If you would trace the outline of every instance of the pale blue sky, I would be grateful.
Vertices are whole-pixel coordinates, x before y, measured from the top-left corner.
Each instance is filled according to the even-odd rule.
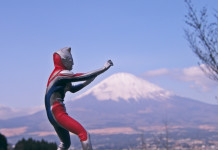
[[[115,66],[96,80],[90,87],[96,84],[103,79],[117,72],[127,72],[142,77],[145,72],[163,68],[172,69],[183,69],[197,65],[198,60],[189,48],[187,43],[184,37],[185,19],[186,8],[183,0],[119,0],[99,0],[81,1],[77,0],[53,1],[28,1],[21,0],[17,1],[0,1],[0,47],[1,53],[0,66],[1,70],[0,79],[0,87],[1,95],[0,104],[13,107],[30,107],[43,105],[44,101],[44,96],[47,80],[53,68],[52,56],[53,52],[66,46],[71,46],[75,64],[73,72],[87,72],[103,66],[106,61],[111,58]],[[162,78],[149,78],[147,79],[165,88],[173,91],[186,97],[199,98],[214,97],[215,93],[214,91],[202,92],[189,87],[189,83],[184,83],[168,77],[167,80]],[[205,5],[211,10],[218,8],[218,0],[193,0],[195,7],[200,8]]]

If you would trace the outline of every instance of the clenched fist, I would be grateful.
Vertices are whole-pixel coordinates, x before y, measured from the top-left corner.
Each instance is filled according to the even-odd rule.
[[[106,68],[110,68],[109,67],[113,66],[113,62],[110,60],[109,60],[105,63],[104,67]]]

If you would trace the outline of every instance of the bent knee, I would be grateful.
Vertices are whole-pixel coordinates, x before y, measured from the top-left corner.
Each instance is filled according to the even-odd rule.
[[[88,132],[85,130],[83,130],[83,131],[78,134],[80,135],[78,135],[81,141],[86,141],[88,137]]]

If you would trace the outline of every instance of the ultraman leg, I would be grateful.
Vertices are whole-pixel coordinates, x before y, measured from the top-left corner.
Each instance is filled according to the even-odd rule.
[[[61,127],[57,126],[54,127],[56,132],[57,133],[60,140],[61,141],[59,147],[58,145],[58,150],[68,150],[68,148],[69,148],[71,144],[69,131],[68,131],[65,129]]]
[[[83,150],[93,150],[92,147],[90,136],[90,135],[87,131],[87,140],[83,141],[81,141],[82,146]]]
[[[52,112],[55,119],[60,126],[69,131],[72,133],[76,134],[80,139],[82,141],[86,141],[88,137],[87,138],[87,133],[83,126],[78,122],[74,119],[69,116],[66,112],[66,110],[63,104],[59,102],[56,101],[53,105],[52,108]]]

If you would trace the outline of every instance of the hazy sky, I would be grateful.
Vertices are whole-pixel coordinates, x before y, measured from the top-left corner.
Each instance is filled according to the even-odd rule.
[[[184,37],[185,19],[186,8],[183,0],[91,0],[81,1],[77,0],[29,1],[20,0],[18,1],[0,1],[0,47],[1,53],[0,66],[1,70],[0,79],[0,87],[1,95],[0,104],[16,108],[40,106],[44,104],[44,97],[47,80],[53,69],[52,55],[54,51],[67,46],[71,46],[75,64],[73,72],[87,72],[102,67],[109,58],[114,62],[115,66],[98,78],[89,88],[96,84],[103,79],[115,73],[122,72],[127,72],[150,81],[181,96],[193,98],[211,103],[215,103],[215,98],[217,89],[217,84],[203,77],[204,75],[196,68],[198,60],[188,46],[187,42]],[[218,0],[194,0],[193,3],[198,8],[208,6],[210,16],[214,10],[218,8]]]

